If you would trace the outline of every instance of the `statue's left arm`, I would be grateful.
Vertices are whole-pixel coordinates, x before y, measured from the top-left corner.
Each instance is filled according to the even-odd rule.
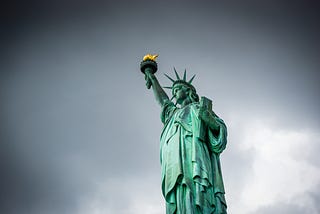
[[[207,135],[209,143],[209,148],[211,151],[219,154],[220,153],[225,149],[227,141],[227,128],[223,120],[218,117],[212,112],[205,110],[204,111],[200,110],[199,115],[199,116],[203,122],[204,122],[208,129]]]
[[[217,135],[220,130],[220,125],[217,121],[214,115],[214,113],[209,111],[205,109],[200,109],[199,112],[199,116],[202,121]]]

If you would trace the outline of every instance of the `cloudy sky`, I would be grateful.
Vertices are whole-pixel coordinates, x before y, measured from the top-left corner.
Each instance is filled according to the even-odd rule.
[[[189,76],[197,74],[193,82],[200,96],[207,96],[213,100],[214,111],[227,123],[229,135],[227,148],[221,157],[229,214],[320,213],[320,102],[319,98],[320,84],[319,6],[313,1],[219,1],[88,1],[55,1],[47,0],[10,3],[2,15],[0,74],[0,214],[138,214],[142,213],[159,214],[165,213],[165,204],[161,194],[160,182],[159,139],[162,126],[159,115],[160,111],[151,91],[146,89],[144,77],[139,70],[139,63],[145,53],[159,53],[157,77],[162,85],[169,86],[170,82],[163,74],[172,74],[174,65],[181,74],[186,68]]]

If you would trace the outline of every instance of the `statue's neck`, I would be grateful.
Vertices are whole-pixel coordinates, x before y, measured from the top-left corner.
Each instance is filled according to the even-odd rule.
[[[181,108],[182,108],[191,103],[191,100],[188,98],[184,100],[181,104]]]

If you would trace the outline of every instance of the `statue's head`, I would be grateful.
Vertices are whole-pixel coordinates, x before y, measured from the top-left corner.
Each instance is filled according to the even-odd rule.
[[[197,95],[195,87],[191,84],[195,76],[195,75],[188,81],[186,81],[186,70],[185,70],[183,78],[181,79],[175,69],[174,70],[177,78],[178,79],[174,80],[172,78],[165,74],[173,83],[172,87],[164,87],[167,88],[172,89],[172,92],[173,98],[176,98],[178,104],[181,104],[185,99],[189,99],[192,102],[198,102],[199,100],[199,96]]]

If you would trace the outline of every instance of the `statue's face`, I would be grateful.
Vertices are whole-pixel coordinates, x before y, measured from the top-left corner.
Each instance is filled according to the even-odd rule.
[[[187,90],[188,92],[188,90],[184,85],[180,84],[176,84],[173,89],[173,94],[174,94],[178,104],[181,104],[188,96]]]

